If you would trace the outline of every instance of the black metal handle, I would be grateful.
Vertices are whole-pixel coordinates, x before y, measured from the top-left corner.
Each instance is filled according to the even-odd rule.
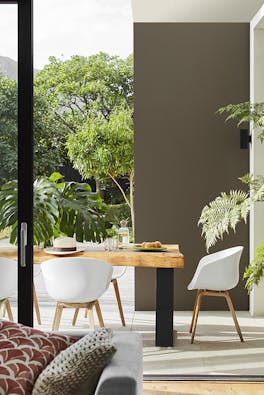
[[[27,237],[27,224],[28,223],[25,222],[21,223],[20,236],[20,263],[21,267],[26,267],[26,255]]]

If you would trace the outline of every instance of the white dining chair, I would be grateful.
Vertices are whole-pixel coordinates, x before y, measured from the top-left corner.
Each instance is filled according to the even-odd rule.
[[[120,295],[118,281],[125,273],[127,269],[127,267],[123,266],[114,266],[113,269],[113,273],[112,277],[111,282],[113,285],[117,303],[121,320],[122,324],[122,326],[126,326],[123,309],[121,300]]]
[[[232,289],[238,284],[239,278],[239,265],[243,247],[238,246],[224,250],[205,256],[200,261],[192,280],[188,286],[188,290],[197,290],[197,293],[192,318],[190,329],[190,333],[192,334],[191,343],[193,343],[195,335],[198,317],[200,309],[202,297],[205,296],[209,296],[224,297],[226,300],[232,316],[236,329],[242,343],[244,341],[237,319],[233,305],[228,291]]]
[[[120,295],[118,281],[125,273],[127,269],[127,267],[123,266],[114,266],[113,269],[113,274],[111,279],[111,283],[113,284],[115,295],[118,307],[120,318],[121,318],[122,326],[126,326],[122,304]],[[84,317],[87,318],[87,309],[85,309]]]
[[[104,328],[104,323],[98,299],[106,291],[110,284],[113,270],[112,265],[106,262],[91,258],[71,258],[59,258],[46,261],[41,264],[41,267],[47,292],[53,299],[57,300],[57,305],[52,330],[58,330],[59,328],[62,312],[64,308],[75,308],[75,312],[73,320],[73,325],[75,325],[80,307],[88,310],[90,329],[94,330],[93,308],[95,306],[100,326]]]
[[[10,321],[13,321],[13,316],[9,300],[8,298],[16,292],[17,288],[17,262],[8,258],[0,257],[0,304],[1,302],[0,311],[0,318],[4,317],[6,311]]]

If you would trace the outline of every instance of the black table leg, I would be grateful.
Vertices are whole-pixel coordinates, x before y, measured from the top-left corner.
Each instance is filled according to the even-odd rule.
[[[174,308],[173,304],[174,292],[174,268],[157,268],[156,277],[156,338],[155,342],[156,346],[161,347],[173,347],[173,312]]]

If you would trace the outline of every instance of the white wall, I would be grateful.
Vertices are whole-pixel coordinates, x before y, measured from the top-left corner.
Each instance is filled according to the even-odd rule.
[[[251,23],[251,102],[264,102],[264,5],[255,17]],[[255,204],[250,216],[250,259],[252,260],[254,256],[254,250],[259,246],[264,244],[264,202],[259,202]],[[250,171],[255,175],[264,174],[264,144],[261,144],[257,137],[257,132],[252,131],[252,145],[250,153]],[[250,311],[253,316],[259,316],[264,315],[264,281],[262,281],[260,285],[252,290],[250,297]]]
[[[217,22],[250,22],[250,21],[263,3],[263,0],[132,0],[133,18],[135,22],[204,22],[208,22],[212,23]]]

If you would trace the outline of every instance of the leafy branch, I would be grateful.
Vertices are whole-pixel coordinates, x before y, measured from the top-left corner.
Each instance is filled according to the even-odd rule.
[[[249,293],[251,289],[253,285],[253,284],[258,285],[264,273],[264,246],[260,246],[262,247],[257,248],[255,252],[255,256],[253,261],[251,263],[246,269],[244,275],[244,279],[246,279],[247,280],[245,286],[248,290]]]
[[[259,131],[258,137],[262,143],[264,140],[264,102],[258,103],[254,103],[246,102],[233,105],[235,104],[230,104],[224,107],[220,108],[217,112],[219,114],[229,114],[226,119],[226,121],[233,120],[238,121],[237,125],[238,127],[245,123],[253,122],[254,129]]]
[[[222,239],[224,234],[228,234],[230,229],[235,230],[238,223],[242,220],[246,222],[250,207],[250,199],[248,193],[241,191],[230,191],[230,194],[223,193],[203,208],[198,224],[202,226],[202,234],[205,238],[207,251],[211,247],[216,244],[217,240]]]
[[[237,224],[241,221],[247,222],[247,217],[253,204],[258,201],[264,201],[264,175],[255,176],[248,174],[239,179],[248,186],[248,193],[240,190],[232,191],[228,194],[224,192],[214,200],[203,208],[198,224],[202,226],[202,235],[205,237],[207,250],[215,244],[220,239],[231,230],[235,231]],[[262,143],[264,140],[264,103],[251,103],[247,102],[234,105],[232,104],[221,108],[216,112],[219,114],[228,114],[225,121],[232,120],[236,120],[238,127],[244,123],[252,122],[254,128],[258,133],[257,137]],[[258,285],[260,280],[264,274],[264,245],[255,250],[255,258],[245,270],[244,277],[247,281],[245,287],[250,291],[253,284]]]

